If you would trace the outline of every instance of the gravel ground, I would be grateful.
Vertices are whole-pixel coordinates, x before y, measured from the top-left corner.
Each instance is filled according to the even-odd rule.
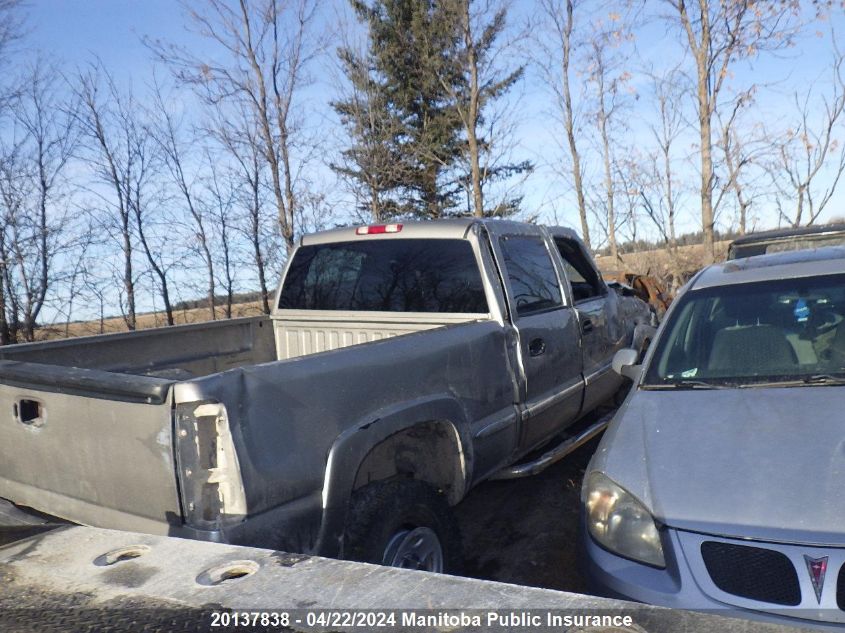
[[[585,469],[601,438],[596,438],[538,475],[518,480],[485,482],[474,489],[456,509],[462,535],[466,560],[465,576],[580,593],[586,592],[586,585],[578,565],[577,554],[580,489]]]

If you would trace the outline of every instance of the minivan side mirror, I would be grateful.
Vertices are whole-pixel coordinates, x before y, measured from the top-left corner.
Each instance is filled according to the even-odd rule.
[[[635,381],[639,378],[642,369],[641,365],[637,364],[639,353],[636,349],[624,348],[616,352],[612,360],[612,368],[617,374]]]

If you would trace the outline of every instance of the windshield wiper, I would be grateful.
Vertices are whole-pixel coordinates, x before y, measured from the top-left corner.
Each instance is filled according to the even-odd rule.
[[[642,384],[641,388],[649,390],[673,390],[696,389],[707,389],[711,390],[720,389],[727,389],[734,386],[722,383],[713,383],[697,380],[691,380],[686,379],[668,383],[658,384]]]
[[[814,374],[794,379],[778,381],[753,382],[740,384],[740,388],[763,387],[784,387],[807,386],[830,386],[845,385],[845,376],[837,376],[829,374]]]

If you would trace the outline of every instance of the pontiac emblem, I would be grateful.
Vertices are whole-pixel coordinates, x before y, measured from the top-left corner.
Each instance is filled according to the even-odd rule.
[[[805,554],[804,557],[816,597],[818,602],[821,603],[821,596],[825,578],[828,560],[827,556],[819,558],[813,558]]]

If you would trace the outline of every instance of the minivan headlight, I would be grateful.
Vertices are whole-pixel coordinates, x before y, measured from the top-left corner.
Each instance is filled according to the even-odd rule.
[[[660,536],[654,518],[641,502],[600,472],[591,472],[588,478],[584,493],[584,499],[588,531],[595,540],[607,549],[624,557],[664,569],[665,563]]]

